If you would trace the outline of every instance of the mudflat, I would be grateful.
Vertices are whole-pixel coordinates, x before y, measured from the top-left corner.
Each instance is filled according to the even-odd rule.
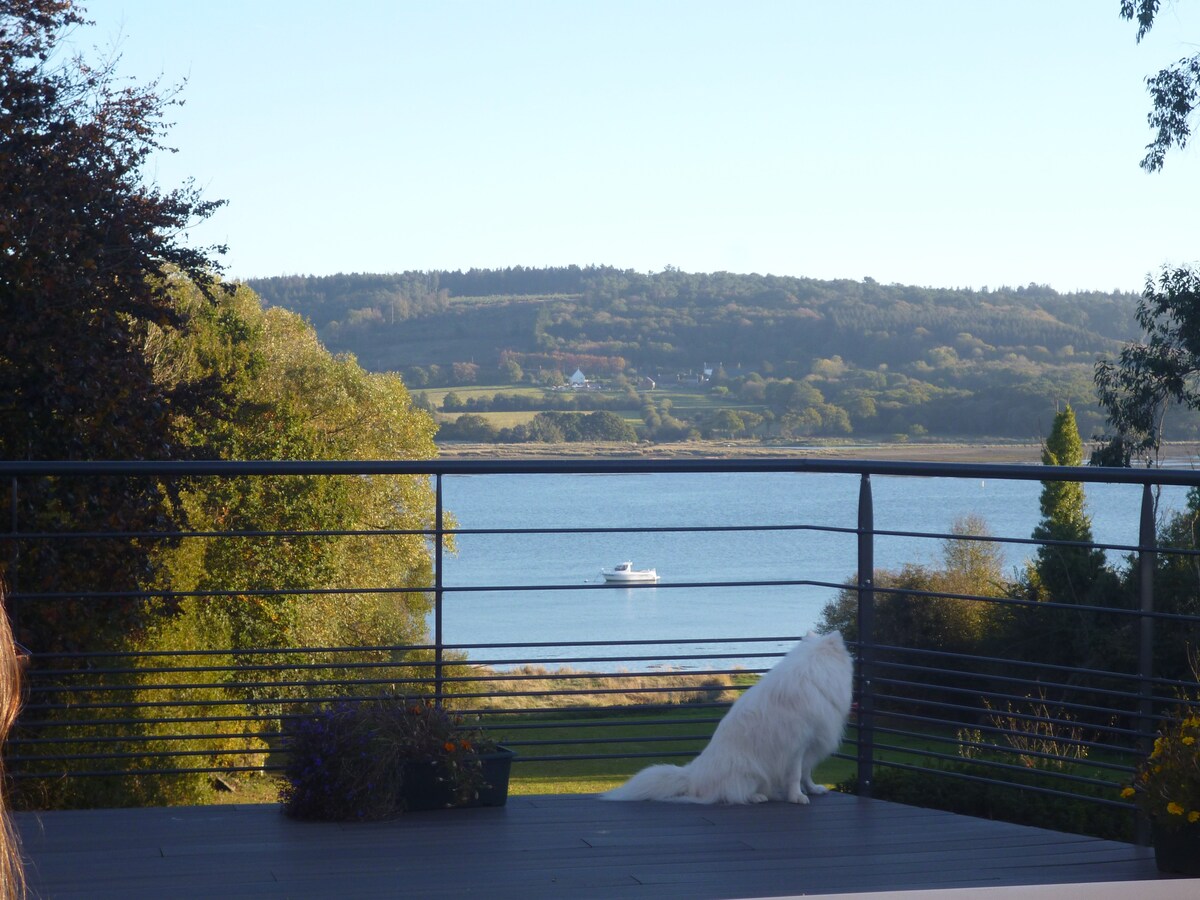
[[[626,458],[633,459],[676,458],[820,458],[936,462],[1001,463],[1040,463],[1042,444],[1035,443],[873,442],[838,444],[817,444],[801,446],[766,445],[756,441],[696,441],[656,444],[588,443],[536,444],[447,443],[438,446],[440,458],[533,459],[561,459]],[[1196,457],[1200,452],[1200,444],[1179,442],[1164,445],[1162,457],[1172,459]],[[1091,448],[1085,443],[1085,459]]]

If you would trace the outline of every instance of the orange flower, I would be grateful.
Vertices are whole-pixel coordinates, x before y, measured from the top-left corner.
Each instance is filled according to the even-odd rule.
[[[456,750],[456,745],[452,741],[448,741],[443,746],[444,750],[448,753],[452,753]]]
[[[460,748],[464,751],[470,751],[472,748],[470,741],[464,739],[460,741]]]

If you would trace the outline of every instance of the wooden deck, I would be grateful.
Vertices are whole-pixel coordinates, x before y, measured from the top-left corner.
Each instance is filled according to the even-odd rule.
[[[513,797],[506,808],[414,813],[390,822],[347,825],[293,822],[269,805],[21,813],[14,817],[24,841],[33,895],[46,898],[309,898],[408,897],[431,898],[724,898],[962,887],[1158,880],[1150,849],[831,793],[803,808],[778,802],[749,807],[602,802],[591,796]]]

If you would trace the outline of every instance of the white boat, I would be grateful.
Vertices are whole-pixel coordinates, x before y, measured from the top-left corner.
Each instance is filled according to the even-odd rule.
[[[646,583],[657,583],[659,578],[655,569],[634,569],[631,561],[625,561],[609,569],[602,570],[602,574],[606,582],[617,584]]]

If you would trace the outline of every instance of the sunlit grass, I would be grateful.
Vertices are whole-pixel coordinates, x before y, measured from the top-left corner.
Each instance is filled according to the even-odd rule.
[[[509,428],[530,422],[537,415],[537,411],[505,411],[501,412],[470,413],[479,416],[494,428],[498,429]],[[450,413],[437,413],[438,421],[455,421],[464,413],[458,411]]]

